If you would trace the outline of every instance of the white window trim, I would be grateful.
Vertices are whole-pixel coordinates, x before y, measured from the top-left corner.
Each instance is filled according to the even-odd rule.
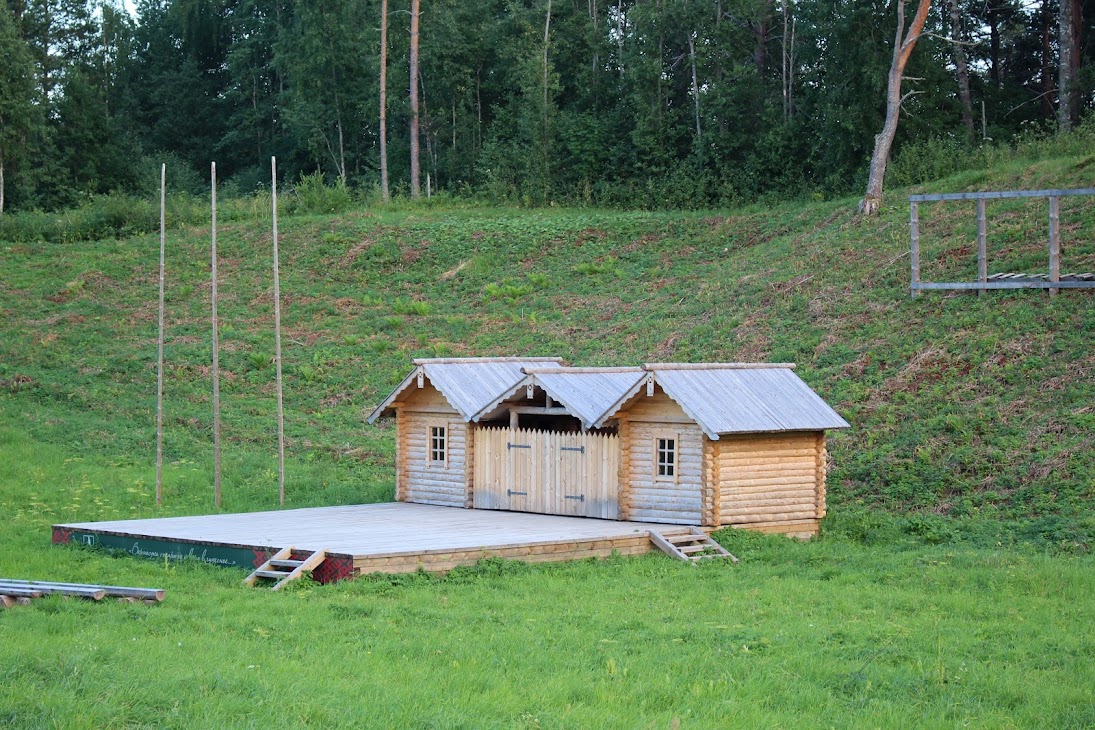
[[[663,431],[654,433],[652,440],[652,451],[653,477],[655,482],[679,484],[680,468],[680,455],[681,447],[680,434],[676,432]],[[659,475],[659,440],[666,440],[673,439],[673,475]]]
[[[426,469],[435,468],[449,469],[450,438],[451,431],[448,422],[443,421],[431,421],[426,424],[425,432],[426,438]],[[444,430],[444,460],[433,460],[433,429],[440,428]]]

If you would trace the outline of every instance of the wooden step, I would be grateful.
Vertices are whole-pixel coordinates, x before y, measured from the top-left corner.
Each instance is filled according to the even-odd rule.
[[[294,552],[301,552],[290,546],[280,550],[268,559],[247,577],[244,581],[245,585],[252,586],[260,579],[268,579],[277,581],[270,590],[278,590],[291,581],[299,579],[305,572],[313,570],[321,564],[326,558],[326,549],[321,549],[313,552],[301,561],[293,559]]]
[[[650,530],[649,535],[652,542],[665,553],[676,559],[696,564],[701,561],[712,559],[729,559],[736,564],[739,560],[720,544],[703,531],[693,528],[692,533],[667,536],[656,530]],[[696,555],[692,553],[704,553]]]
[[[280,580],[290,574],[290,571],[264,570],[257,570],[253,573],[254,577]]]
[[[674,544],[681,544],[690,542],[703,541],[709,538],[705,533],[698,534],[694,533],[690,533],[688,534],[670,535],[664,536],[666,540]]]

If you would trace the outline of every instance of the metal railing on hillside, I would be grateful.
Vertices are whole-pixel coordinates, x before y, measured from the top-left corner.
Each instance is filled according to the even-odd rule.
[[[1060,273],[1061,252],[1059,198],[1066,197],[1095,195],[1095,188],[1074,189],[926,194],[910,195],[911,275],[910,291],[913,298],[924,290],[973,290],[981,294],[990,289],[1018,289],[1022,288],[1047,289],[1051,295],[1056,295],[1059,289],[1074,289],[1095,288],[1095,276],[1091,273]],[[921,282],[919,202],[975,200],[977,204],[978,233],[977,238],[977,255],[978,279],[974,282]],[[1012,198],[1049,198],[1048,272],[1044,274],[1008,273],[988,274],[986,201]]]

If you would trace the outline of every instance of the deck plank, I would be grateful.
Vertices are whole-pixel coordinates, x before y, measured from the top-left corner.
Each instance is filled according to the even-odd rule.
[[[328,553],[364,558],[388,555],[497,548],[565,541],[609,540],[648,533],[653,525],[642,523],[392,502],[375,504],[167,518],[61,524],[58,528],[167,540],[254,547],[277,547],[291,545],[304,550],[327,549]]]

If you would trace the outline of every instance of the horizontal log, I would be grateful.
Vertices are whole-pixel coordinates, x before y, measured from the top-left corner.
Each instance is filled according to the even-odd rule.
[[[100,590],[105,590],[105,596],[114,597],[130,597],[160,601],[164,599],[165,593],[163,589],[154,589],[75,583],[44,581],[35,581],[15,579],[0,578],[0,584],[11,586],[19,586],[31,588],[43,587],[70,588]]]
[[[97,601],[102,599],[107,595],[104,589],[93,587],[72,587],[26,586],[12,585],[0,582],[0,594],[13,596],[32,597],[55,594],[92,599]]]
[[[756,470],[752,468],[738,469],[729,469],[722,466],[718,471],[720,483],[727,484],[740,480],[746,480],[780,478],[784,477],[789,478],[817,477],[817,469],[803,466],[792,467],[788,466],[783,469],[776,469]]]
[[[631,519],[637,521],[670,522],[675,522],[681,524],[699,524],[701,515],[700,510],[677,511],[646,508],[632,506],[630,510]]]
[[[769,503],[751,504],[735,504],[723,505],[722,514],[730,516],[756,514],[768,514],[780,512],[797,512],[809,510],[816,510],[816,504],[813,498],[800,499],[775,500]]]
[[[720,438],[714,445],[720,451],[741,451],[778,450],[792,448],[816,447],[816,438],[812,432],[803,434],[791,434],[761,438],[734,438],[726,436]]]
[[[719,469],[722,479],[732,478],[740,475],[749,478],[760,478],[774,474],[779,474],[787,472],[816,472],[817,468],[816,461],[812,458],[808,460],[804,459],[782,462],[767,462],[759,464],[737,464],[719,463]]]
[[[724,501],[741,498],[748,498],[757,495],[780,495],[789,493],[812,494],[816,494],[816,489],[799,485],[774,485],[776,486],[758,487],[750,487],[731,489],[720,489],[720,498]]]
[[[764,498],[759,498],[744,500],[735,500],[723,503],[722,512],[726,514],[767,511],[771,507],[780,507],[792,505],[797,507],[803,505],[815,506],[816,502],[814,496],[810,494],[802,495],[796,494],[791,496]]]
[[[722,489],[727,489],[772,486],[812,486],[816,484],[816,475],[809,476],[779,476],[751,479],[729,479],[723,478],[720,485]]]
[[[742,529],[765,534],[810,535],[816,535],[819,531],[819,524],[817,519],[804,519],[802,520],[763,522],[730,525],[725,522],[722,524],[737,529]]]
[[[816,518],[816,512],[812,509],[805,509],[797,511],[771,514],[765,513],[749,515],[723,514],[723,519],[725,522],[729,518],[728,524],[745,524],[757,522],[769,522],[802,519]]]
[[[760,460],[767,461],[781,461],[799,459],[811,459],[817,457],[817,449],[796,447],[779,450],[774,449],[756,450],[733,450],[721,451],[719,455],[720,461]]]
[[[629,503],[631,511],[645,509],[669,512],[678,512],[699,513],[702,507],[702,503],[700,499],[684,500],[660,499],[645,499],[633,496]]]
[[[431,492],[448,495],[450,494],[463,493],[467,490],[464,482],[429,482],[411,479],[407,481],[404,487],[406,491],[416,491]]]
[[[792,462],[755,464],[746,466],[737,465],[729,469],[721,470],[724,478],[732,478],[736,476],[742,476],[748,478],[757,478],[777,474],[791,474],[800,472],[805,473],[812,473],[817,471],[817,465],[813,459],[808,460],[803,459]]]
[[[407,495],[403,501],[412,503],[451,507],[463,507],[464,503],[463,499],[459,499],[453,498],[443,499],[428,497],[419,497]]]

